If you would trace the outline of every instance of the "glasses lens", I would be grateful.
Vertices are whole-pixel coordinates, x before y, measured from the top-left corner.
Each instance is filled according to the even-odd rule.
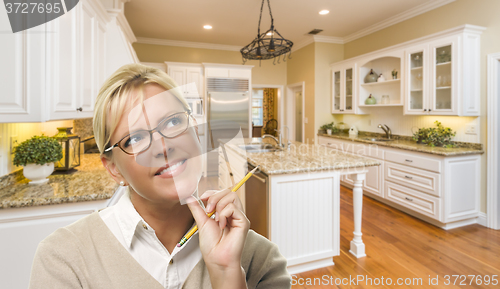
[[[187,129],[189,122],[187,113],[178,113],[164,120],[158,129],[159,129],[160,133],[165,137],[171,138],[176,136],[182,133]]]
[[[150,135],[148,131],[139,131],[131,134],[126,138],[122,140],[120,144],[123,149],[128,153],[135,154],[139,153],[146,149],[149,146],[150,142]]]

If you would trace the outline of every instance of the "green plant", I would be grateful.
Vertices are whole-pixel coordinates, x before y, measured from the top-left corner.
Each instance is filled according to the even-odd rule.
[[[326,124],[320,127],[320,129],[327,131],[325,130],[330,129],[332,130],[332,133],[338,132],[338,129],[334,126],[334,122],[332,122],[330,123]]]
[[[413,139],[419,143],[424,143],[428,145],[433,147],[435,146],[452,147],[454,146],[451,138],[455,136],[456,132],[452,131],[450,127],[446,128],[438,121],[435,121],[436,127],[428,128],[421,128],[413,134]]]
[[[20,165],[25,166],[32,163],[42,165],[48,163],[59,161],[63,157],[62,152],[62,147],[59,143],[55,138],[42,135],[43,136],[35,136],[21,143],[14,148],[14,152],[15,156],[13,161],[14,165],[18,166]]]

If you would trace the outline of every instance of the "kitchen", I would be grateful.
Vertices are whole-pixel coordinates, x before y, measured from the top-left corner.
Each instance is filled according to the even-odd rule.
[[[306,162],[293,147],[298,148],[297,139],[306,146],[315,146],[369,160],[376,165],[367,166],[366,181],[362,180],[363,198],[363,221],[361,229],[366,247],[366,257],[355,258],[349,251],[354,229],[353,180],[349,175],[340,177],[341,186],[338,193],[340,221],[327,220],[332,236],[338,230],[338,244],[332,241],[327,256],[334,265],[296,274],[304,278],[328,275],[346,277],[364,272],[370,276],[417,277],[452,274],[498,275],[498,230],[498,185],[495,181],[498,157],[494,117],[499,108],[489,104],[493,97],[490,74],[487,60],[500,50],[498,35],[500,23],[494,13],[499,7],[497,1],[409,1],[404,5],[395,1],[373,4],[362,10],[357,4],[314,2],[304,7],[288,5],[282,1],[270,1],[276,28],[294,42],[291,55],[277,63],[272,60],[249,61],[243,66],[240,49],[253,39],[261,1],[251,1],[245,6],[222,0],[218,9],[200,3],[197,9],[178,4],[179,13],[168,16],[179,24],[186,13],[195,13],[183,31],[176,25],[154,25],[170,9],[156,1],[146,4],[134,1],[83,1],[72,10],[83,23],[74,24],[68,16],[31,29],[64,30],[44,40],[31,33],[27,39],[19,34],[3,34],[6,45],[3,58],[14,73],[5,75],[1,87],[7,92],[1,101],[0,128],[1,221],[6,234],[12,227],[27,240],[3,239],[1,253],[13,261],[1,263],[2,280],[10,280],[10,274],[23,282],[10,288],[26,288],[30,261],[45,231],[36,232],[42,225],[52,231],[105,206],[118,186],[105,173],[95,155],[81,153],[77,173],[65,175],[59,171],[48,177],[54,189],[31,195],[35,191],[12,161],[11,148],[35,135],[55,135],[58,127],[72,127],[82,140],[94,135],[91,130],[93,102],[100,83],[116,69],[126,63],[138,62],[162,68],[179,83],[200,83],[197,89],[202,98],[192,102],[208,111],[207,80],[209,76],[247,79],[251,88],[276,90],[273,100],[276,110],[267,121],[275,117],[285,145],[291,139],[292,164]],[[453,140],[458,146],[453,148],[432,147],[416,143],[411,138],[418,128],[432,128],[436,119],[456,133]],[[433,47],[446,47],[450,44],[455,50],[450,50],[452,69],[451,85],[437,85],[438,78],[430,76],[446,66],[433,67]],[[207,159],[206,176],[222,187],[240,179],[245,172],[213,171]],[[444,111],[448,101],[433,104],[436,87],[453,86],[449,110]],[[275,152],[247,152],[246,157],[250,164],[261,164],[260,154],[284,157],[286,150]],[[386,82],[369,84],[364,81],[370,68],[384,75]],[[365,140],[387,138],[379,124],[387,124],[396,141]],[[453,264],[448,271],[428,264],[431,260],[440,263],[442,258]],[[320,127],[333,121],[336,131],[343,125],[344,133],[334,132],[330,135]],[[303,122],[296,122],[290,113],[302,103]],[[289,96],[298,88],[304,97],[294,105]],[[411,66],[417,55],[423,58],[424,71],[418,76],[419,65]],[[75,31],[84,31],[74,44],[64,40]],[[270,23],[268,12],[265,8],[261,27],[266,30]],[[3,30],[11,30],[5,13],[1,12]],[[356,142],[346,131],[352,127],[359,131]],[[305,35],[314,28],[325,29],[318,36]],[[376,99],[375,106],[364,103],[371,93]],[[37,77],[40,68],[48,71],[44,80]],[[203,123],[208,114],[201,109],[198,122]],[[24,53],[16,52],[16,45],[28,45]],[[210,146],[209,134],[200,134],[203,142]],[[219,161],[220,151],[213,150],[212,161]],[[248,186],[238,193],[245,202]],[[20,256],[12,247],[29,249]],[[269,172],[270,179],[288,176]],[[350,21],[349,17],[359,19],[352,25],[341,25]],[[470,265],[458,266],[459,256]],[[390,82],[393,69],[398,71],[395,81]],[[384,104],[381,95],[390,96],[389,103]],[[239,22],[234,11],[244,11]],[[237,159],[239,150],[227,150]],[[317,14],[323,9],[331,10],[328,15]],[[12,191],[15,182],[24,187]],[[275,141],[268,137],[264,142],[275,145]],[[101,176],[95,183],[88,183],[96,176]],[[27,192],[28,198],[20,200],[21,194]],[[451,243],[451,250],[439,238]],[[74,48],[73,56],[63,53]],[[305,13],[303,22],[295,20]],[[331,187],[330,192],[336,198],[336,190]],[[202,29],[210,23],[213,29]],[[66,73],[68,67],[77,73]],[[421,89],[411,86],[422,83]],[[436,245],[428,248],[426,241]],[[86,34],[87,26],[94,30]],[[326,170],[335,176],[336,170]],[[353,83],[348,94],[349,80]],[[227,18],[226,22],[215,22]]]

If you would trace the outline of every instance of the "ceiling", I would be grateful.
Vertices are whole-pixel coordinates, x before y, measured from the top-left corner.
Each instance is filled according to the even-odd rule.
[[[140,38],[147,38],[241,46],[246,45],[256,37],[261,1],[262,0],[132,0],[125,4],[125,15],[136,37]],[[313,29],[324,29],[319,35],[339,38],[340,41],[348,41],[366,32],[379,29],[436,8],[455,0],[274,0],[270,0],[275,27],[284,37],[291,40],[295,43],[299,43],[311,38],[306,34]],[[270,18],[266,2],[262,17],[261,32],[270,28]],[[319,10],[327,9],[331,12],[326,15],[319,15]],[[208,24],[214,28],[208,31],[202,27]]]

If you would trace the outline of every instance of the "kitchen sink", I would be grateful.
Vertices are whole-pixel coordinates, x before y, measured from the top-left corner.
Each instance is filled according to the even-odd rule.
[[[373,141],[377,142],[381,142],[392,141],[392,139],[382,138],[363,138],[363,140]]]
[[[258,144],[254,144],[240,145],[239,148],[245,150],[250,153],[267,152],[271,152],[280,151],[281,149],[277,147],[270,144],[264,143],[260,143]]]

